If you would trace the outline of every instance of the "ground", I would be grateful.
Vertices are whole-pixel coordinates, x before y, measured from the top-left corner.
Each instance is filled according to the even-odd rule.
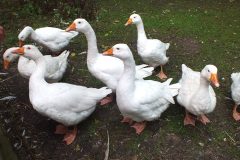
[[[104,159],[107,143],[107,130],[109,134],[109,159],[116,160],[185,159],[211,159],[215,160],[240,159],[240,127],[239,122],[235,122],[231,115],[233,104],[230,93],[230,73],[240,71],[239,55],[240,43],[239,35],[240,31],[239,7],[240,1],[235,0],[200,1],[154,0],[148,1],[140,0],[136,1],[118,0],[106,1],[98,2],[97,21],[90,21],[97,35],[99,50],[103,51],[116,43],[127,43],[134,53],[137,63],[142,63],[136,53],[136,41],[137,35],[135,26],[124,26],[130,14],[135,11],[142,16],[148,37],[157,38],[165,42],[170,42],[170,48],[167,54],[171,58],[165,69],[169,77],[173,77],[175,83],[181,78],[181,64],[184,63],[195,70],[200,70],[207,64],[215,64],[219,70],[220,88],[215,88],[217,96],[217,106],[213,113],[208,115],[211,121],[207,126],[197,123],[196,127],[183,126],[184,109],[177,104],[171,106],[158,120],[148,123],[146,128],[141,135],[136,135],[134,129],[125,124],[120,123],[121,116],[115,103],[102,107],[98,105],[96,110],[89,118],[78,125],[78,133],[76,141],[68,146],[63,143],[62,136],[53,134],[56,122],[40,115],[32,108],[28,98],[28,80],[24,79],[17,73],[16,64],[13,64],[7,75],[1,75],[0,98],[11,95],[18,97],[13,100],[4,101],[0,102],[0,120],[4,133],[9,139],[14,151],[20,160],[43,160],[48,159],[55,160],[59,159],[70,160]],[[33,15],[27,16],[18,12],[0,7],[2,16],[1,21],[6,30],[6,39],[3,45],[4,49],[17,45],[17,35],[24,25],[30,25],[34,27],[49,26],[56,26],[65,29],[74,19],[64,19],[65,23],[59,23],[60,20],[55,17],[50,17]],[[101,88],[103,84],[90,75],[86,66],[86,54],[80,54],[87,49],[85,37],[81,35],[74,39],[69,48],[72,52],[69,61],[68,70],[62,81],[75,84]],[[150,79],[159,80],[153,75]]]

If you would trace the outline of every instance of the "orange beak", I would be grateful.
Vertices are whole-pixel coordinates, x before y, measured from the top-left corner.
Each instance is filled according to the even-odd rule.
[[[19,39],[18,45],[19,43],[19,47],[22,47],[24,45],[24,41],[20,40]]]
[[[4,68],[6,71],[9,67],[10,62],[8,60],[4,60],[3,66],[4,64]]]
[[[130,17],[127,22],[126,21],[125,26],[127,26],[133,23],[132,19]]]
[[[17,54],[22,55],[24,54],[24,47],[19,47],[19,48],[13,51],[13,52]]]
[[[108,51],[103,52],[103,55],[113,55],[113,49],[112,48],[110,49],[106,50]]]
[[[217,87],[221,86],[220,85],[218,79],[217,74],[211,74],[210,81]]]
[[[70,31],[75,31],[76,29],[76,24],[73,22],[65,31],[69,32]]]

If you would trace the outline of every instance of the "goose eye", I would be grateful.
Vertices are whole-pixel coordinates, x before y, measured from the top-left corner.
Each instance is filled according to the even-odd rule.
[[[6,58],[9,58],[9,56],[6,56]]]
[[[79,24],[81,24],[80,20],[78,23]]]
[[[132,17],[135,18],[137,17]]]
[[[120,48],[115,48],[118,50],[120,50]]]
[[[210,70],[207,71],[210,72]]]
[[[28,47],[26,48],[30,50],[31,48],[32,47]]]

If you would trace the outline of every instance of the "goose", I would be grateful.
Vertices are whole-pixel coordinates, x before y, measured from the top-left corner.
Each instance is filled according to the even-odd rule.
[[[123,72],[124,68],[123,62],[117,58],[113,57],[105,56],[99,53],[98,49],[97,44],[96,36],[94,31],[90,24],[84,19],[80,18],[74,20],[72,24],[65,30],[68,31],[77,31],[82,33],[86,36],[88,44],[87,59],[87,66],[90,73],[95,77],[104,83],[109,88],[115,93],[116,88],[119,80]],[[136,66],[136,73],[135,78],[140,79],[142,79],[151,75],[154,68],[152,67],[147,67],[147,65],[143,64],[141,65]],[[107,98],[109,99],[104,99],[101,104],[103,105],[112,101],[112,97]]]
[[[173,97],[177,95],[180,87],[179,83],[170,85],[172,78],[168,79],[166,82],[162,83],[156,81],[150,80],[136,79],[135,77],[136,71],[135,62],[131,51],[126,44],[117,44],[102,54],[106,55],[110,55],[118,58],[123,61],[124,65],[124,70],[119,81],[117,85],[116,92],[116,99],[118,107],[120,111],[124,118],[123,118],[122,122],[127,122],[131,124],[135,121],[137,122],[132,126],[136,131],[137,134],[140,134],[144,129],[146,125],[146,121],[152,121],[158,119],[165,110],[169,107],[170,103],[175,104]]]
[[[44,76],[47,66],[45,58],[36,54],[34,49],[29,45],[25,45],[17,49],[16,49],[14,53],[24,56],[36,62],[36,68],[32,74],[29,80],[29,95],[30,101],[34,109],[41,114],[54,120],[64,125],[57,125],[55,133],[58,134],[65,134],[64,139],[67,145],[71,144],[74,140],[77,133],[77,129],[76,125],[88,117],[94,111],[96,107],[96,103],[100,101],[104,97],[111,93],[111,89],[107,89],[105,86],[99,89],[93,88],[88,88],[84,86],[76,85],[65,83],[49,83],[45,81]],[[71,130],[66,126],[73,126],[75,127]]]
[[[201,72],[198,72],[194,71],[188,67],[184,64],[182,64],[182,77],[180,80],[181,87],[178,94],[177,99],[178,103],[182,106],[185,107],[186,113],[184,120],[184,125],[191,125],[195,126],[195,119],[191,114],[190,116],[189,112],[194,115],[198,117],[196,118],[205,125],[210,122],[210,121],[205,114],[211,113],[215,108],[216,106],[216,95],[213,89],[210,85],[210,81],[216,87],[220,86],[218,81],[217,74],[217,67],[213,65],[207,65],[203,68]]]
[[[23,46],[26,39],[29,38],[33,41],[42,46],[45,48],[49,49],[52,52],[61,52],[69,43],[71,39],[78,35],[78,32],[73,32],[75,31],[69,32],[65,32],[67,31],[57,28],[51,27],[47,27],[39,28],[35,30],[31,27],[30,26],[26,26],[19,34],[18,36],[19,42],[19,47]]]
[[[143,62],[155,68],[159,66],[161,66],[161,71],[156,75],[161,79],[166,79],[167,77],[165,73],[163,71],[163,65],[164,65],[168,62],[169,58],[169,57],[166,56],[166,51],[169,49],[170,43],[164,43],[157,39],[148,39],[145,32],[143,22],[139,14],[132,14],[129,18],[127,22],[126,21],[125,26],[127,26],[131,24],[135,24],[137,28],[138,35],[137,44],[137,48],[139,56],[142,58]]]
[[[65,73],[67,66],[67,59],[69,55],[69,51],[65,51],[60,54],[59,56],[55,57],[53,57],[49,55],[45,55],[43,56],[36,46],[32,45],[26,45],[27,47],[31,47],[33,52],[38,56],[40,57],[44,57],[47,63],[47,70],[45,73],[45,77],[47,81],[53,83],[53,82],[57,82],[62,79],[64,73]],[[34,61],[30,59],[26,58],[22,56],[20,56],[20,58],[18,54],[14,54],[14,51],[19,47],[13,47],[8,49],[7,49],[3,55],[4,63],[4,68],[7,69],[8,69],[10,63],[17,59],[19,57],[18,64],[18,70],[21,76],[27,79],[29,79],[29,78],[35,69],[36,67],[36,65]]]
[[[235,103],[233,109],[233,118],[237,121],[239,121],[240,119],[240,114],[237,110],[237,108],[240,103],[240,73],[232,73],[231,76],[232,81],[231,88],[231,94],[233,99]]]

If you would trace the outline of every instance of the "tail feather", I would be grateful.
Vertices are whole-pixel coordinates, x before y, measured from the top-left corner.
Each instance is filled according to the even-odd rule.
[[[173,79],[174,78],[170,78],[168,79],[164,82],[163,83],[167,85],[171,85],[170,84]]]
[[[70,51],[64,50],[66,51],[64,51],[58,56],[59,58],[59,68],[60,72],[58,73],[64,73],[67,67],[68,61],[67,63],[67,59],[69,55]]]
[[[170,103],[175,104],[175,102],[172,95],[168,94],[166,94],[165,97]]]
[[[67,31],[62,31],[62,32],[66,33],[64,34],[67,39],[70,40],[75,37],[80,33],[76,31],[72,31],[66,32]]]
[[[138,79],[142,79],[152,75],[152,73],[154,69],[154,67],[149,67],[148,65],[144,64],[136,66],[136,78]]]
[[[170,43],[166,43],[166,50],[168,50],[170,46]]]
[[[186,71],[188,67],[184,64],[182,64],[182,72]]]
[[[194,71],[192,69],[188,67],[184,64],[182,64],[182,72],[183,74],[189,72]]]
[[[69,55],[71,53],[69,52],[71,51],[66,51],[65,54],[66,59]]]
[[[70,31],[69,34],[71,32],[72,34],[72,38],[76,37],[79,33],[80,32],[75,31]]]
[[[171,95],[174,96],[178,95],[179,90],[181,87],[180,83],[177,83],[173,84],[169,86],[171,91]]]
[[[240,73],[232,73],[231,76],[232,81],[238,81],[240,78]]]
[[[167,94],[166,92],[165,97],[170,103],[175,104],[173,97],[179,94],[178,93],[178,92],[181,86],[180,83],[171,84],[170,86],[170,84],[173,79],[171,78],[168,79],[168,80],[164,82],[165,86],[166,84],[168,88]]]
[[[104,97],[113,92],[112,91],[112,90],[106,87],[103,87],[99,89],[101,92],[103,96]]]
[[[66,64],[68,56],[69,56],[70,51],[64,50],[66,51],[64,51],[58,56],[59,60],[60,64],[59,62],[59,66],[61,69],[61,66]]]
[[[67,52],[69,51],[65,50],[58,56],[56,56],[60,59],[63,59],[61,58],[65,57],[66,52]]]

